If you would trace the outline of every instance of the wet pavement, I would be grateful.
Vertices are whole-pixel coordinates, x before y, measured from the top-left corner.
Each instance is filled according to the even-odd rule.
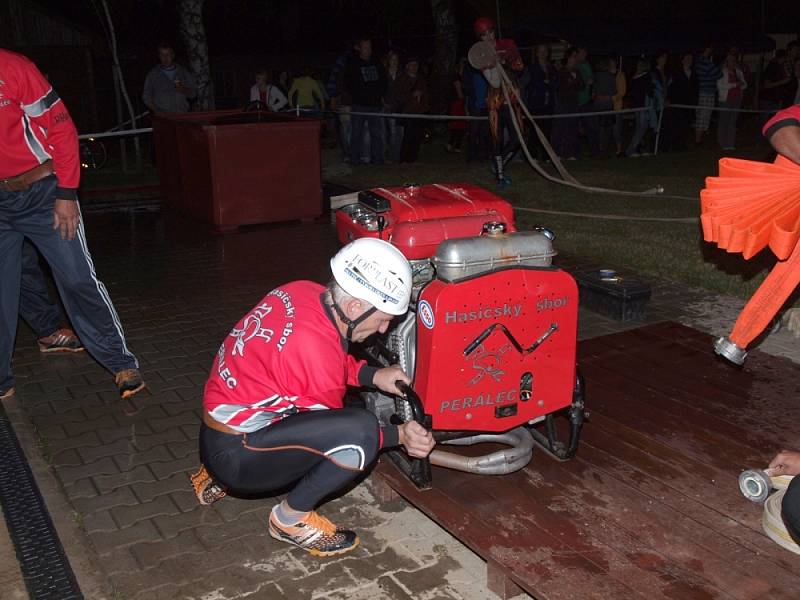
[[[139,212],[87,213],[87,235],[99,277],[105,282],[125,328],[129,347],[137,354],[150,391],[138,397],[137,414],[124,413],[110,376],[86,355],[44,356],[37,351],[33,334],[21,325],[14,360],[19,394],[5,406],[29,459],[86,598],[172,598],[214,600],[238,598],[369,598],[470,599],[497,598],[487,588],[484,562],[403,500],[379,501],[369,480],[321,510],[335,522],[354,527],[363,536],[360,548],[346,557],[320,560],[272,540],[266,532],[266,519],[274,498],[251,500],[227,498],[208,508],[197,503],[186,475],[197,467],[197,444],[202,392],[213,354],[231,326],[271,288],[291,279],[327,280],[327,260],[338,248],[334,228],[327,222],[258,227],[227,236],[213,236],[206,227],[165,212],[145,210]],[[653,292],[645,321],[621,323],[582,309],[579,336],[587,338],[669,318],[715,334],[728,332],[743,303],[740,299],[715,296],[670,282],[651,280]],[[2,598],[24,597],[6,539],[0,534],[0,586]],[[800,345],[788,331],[771,335],[760,349],[800,361]],[[592,268],[579,260],[561,258],[561,264],[572,271]]]

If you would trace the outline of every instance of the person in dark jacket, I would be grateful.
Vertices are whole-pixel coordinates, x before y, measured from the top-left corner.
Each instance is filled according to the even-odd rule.
[[[357,54],[351,58],[345,69],[343,87],[352,99],[352,113],[380,113],[383,107],[386,90],[386,74],[383,65],[372,56],[372,40],[368,37],[362,37],[356,44]],[[365,125],[369,128],[370,144],[370,164],[384,164],[383,133],[382,117],[357,114],[351,116],[350,164],[358,164],[362,153],[363,129]]]
[[[555,109],[558,92],[559,79],[558,71],[550,59],[550,47],[544,43],[535,47],[533,54],[533,61],[526,69],[527,88],[526,99],[527,105],[532,115],[552,115]],[[546,155],[543,147],[540,143],[535,131],[531,131],[530,138],[540,160],[545,159]],[[537,124],[549,140],[551,134],[553,119],[537,120]]]
[[[644,59],[639,59],[635,73],[630,85],[631,108],[648,108],[652,105],[653,87],[653,82],[648,61]],[[640,148],[642,141],[650,126],[650,110],[644,110],[635,113],[636,129],[626,151],[626,156],[631,157],[641,156]]]
[[[698,96],[698,84],[693,65],[694,57],[692,53],[684,53],[681,58],[679,67],[672,72],[672,81],[667,90],[668,104],[696,105]],[[688,133],[692,126],[693,112],[689,109],[676,108],[665,111],[662,125],[661,146],[665,151],[685,149]]]
[[[429,100],[426,82],[419,70],[419,60],[414,57],[409,57],[406,62],[404,73],[395,82],[390,93],[392,105],[396,106],[398,111],[405,114],[425,114],[429,109]],[[419,149],[424,135],[425,125],[424,120],[413,118],[403,119],[403,135],[399,158],[399,162],[414,163],[418,158]]]
[[[578,112],[579,105],[578,101],[579,95],[584,88],[584,81],[578,69],[578,49],[573,47],[567,51],[564,64],[558,74],[559,87],[555,108],[555,114],[574,114]],[[552,131],[552,142],[554,149],[561,159],[576,160],[580,146],[578,124],[578,116],[555,119]]]

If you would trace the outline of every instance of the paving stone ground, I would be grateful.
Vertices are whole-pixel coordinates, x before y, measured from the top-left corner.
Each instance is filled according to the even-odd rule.
[[[369,480],[323,508],[335,522],[355,526],[363,538],[356,552],[338,559],[319,560],[272,540],[266,533],[266,517],[275,498],[252,500],[228,498],[208,508],[197,505],[186,475],[197,466],[197,443],[202,391],[214,351],[235,321],[271,288],[290,279],[327,280],[327,259],[337,248],[333,226],[323,222],[255,228],[232,236],[212,236],[201,226],[164,212],[142,212],[86,215],[88,236],[99,276],[109,289],[126,331],[130,348],[138,355],[150,391],[140,397],[138,414],[124,414],[109,375],[86,355],[43,357],[36,349],[31,331],[21,325],[13,364],[18,381],[18,410],[11,416],[16,429],[32,428],[36,435],[23,441],[27,454],[45,459],[50,475],[58,486],[46,486],[44,493],[81,582],[94,598],[226,600],[236,598],[343,599],[403,598],[480,600],[496,598],[487,588],[484,562],[403,500],[377,501]],[[652,281],[653,291],[646,322],[671,319],[717,334],[728,332],[743,301],[715,296],[667,281]],[[21,589],[7,540],[0,536],[0,596],[14,599]],[[580,337],[591,337],[642,325],[642,321],[623,324],[581,309]],[[771,334],[761,349],[800,361],[800,345],[788,331]],[[589,268],[577,260],[561,259],[567,269]]]

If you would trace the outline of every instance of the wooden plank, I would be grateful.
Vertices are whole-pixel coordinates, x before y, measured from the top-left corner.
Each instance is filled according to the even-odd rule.
[[[713,357],[711,337],[674,323],[662,323],[579,343],[579,357],[587,382],[587,405],[594,415],[586,425],[578,457],[565,464],[537,455],[525,470],[498,478],[434,468],[434,489],[421,492],[391,465],[382,463],[377,470],[393,488],[459,538],[487,561],[487,573],[500,594],[513,594],[515,583],[540,600],[643,598],[650,600],[724,598],[740,600],[797,598],[800,587],[800,562],[766,538],[760,528],[760,507],[748,503],[739,493],[736,480],[741,469],[766,462],[778,445],[800,436],[800,408],[793,406],[799,387],[800,366],[752,352],[746,370],[735,369]],[[779,417],[794,420],[788,428],[780,427]],[[482,451],[476,447],[457,450],[473,455]],[[764,416],[777,422],[764,427]]]
[[[629,444],[624,438],[597,426],[587,430],[586,444],[581,446],[580,457],[599,471],[626,482],[629,486],[705,526],[695,531],[698,542],[725,555],[740,569],[757,577],[779,583],[785,575],[793,585],[800,585],[800,562],[768,539],[761,530],[762,507],[746,501],[739,493],[735,475],[729,474],[723,479],[700,472],[682,476],[671,474],[680,470],[671,468],[670,457],[655,456]]]
[[[510,536],[529,529],[531,525],[541,528],[582,554],[602,557],[602,565],[609,575],[644,596],[655,599],[680,597],[688,599],[713,597],[724,598],[734,597],[711,585],[697,572],[671,563],[660,555],[649,536],[618,525],[610,526],[608,517],[599,509],[593,492],[586,496],[569,492],[563,475],[554,482],[527,471],[501,477],[480,476],[461,474],[436,483],[447,494],[466,502],[486,520],[500,531],[507,531]],[[556,471],[563,468],[565,464],[544,460],[553,465]],[[490,498],[490,502],[476,503],[475,498]],[[502,519],[493,519],[487,512],[503,515]],[[454,481],[459,482],[456,488],[452,487]],[[569,483],[574,484],[576,479],[570,478]]]
[[[485,560],[496,560],[515,583],[539,600],[573,600],[577,598],[608,600],[619,598],[645,598],[609,576],[602,567],[604,560],[602,553],[576,553],[564,543],[531,525],[523,531],[516,529],[512,536],[494,514],[488,522],[476,507],[482,503],[491,503],[491,498],[485,495],[467,500],[470,491],[463,488],[452,496],[444,493],[438,482],[434,489],[420,491],[388,461],[382,459],[376,469],[396,491],[459,539]],[[434,469],[434,481],[443,482],[459,473],[443,469]]]
[[[654,390],[643,390],[625,378],[619,378],[608,382],[589,379],[587,374],[587,403],[594,411],[633,429],[647,434],[660,442],[671,445],[687,456],[725,470],[738,470],[763,463],[763,450],[753,448],[716,434],[713,430],[705,428],[684,417],[683,412],[661,407],[671,402],[667,396]]]
[[[785,406],[786,392],[756,383],[750,387],[750,396],[743,398],[721,389],[717,382],[709,377],[697,378],[683,373],[677,375],[638,356],[632,356],[623,361],[609,361],[584,365],[584,375],[594,369],[594,378],[604,379],[602,369],[626,378],[645,389],[660,391],[671,400],[674,408],[686,413],[687,418],[704,418],[703,414],[713,416],[717,424],[715,430],[754,448],[768,448],[793,444],[800,436],[800,415],[800,407]],[[800,379],[800,369],[796,372],[785,373],[784,377]],[[779,418],[770,418],[770,413],[777,410],[785,414]],[[798,389],[791,395],[797,395]]]

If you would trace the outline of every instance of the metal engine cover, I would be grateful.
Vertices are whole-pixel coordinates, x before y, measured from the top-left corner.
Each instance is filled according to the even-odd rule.
[[[432,259],[438,278],[447,281],[454,281],[500,268],[521,266],[546,267],[551,265],[552,257],[556,255],[551,240],[543,233],[530,231],[505,234],[446,240],[441,243]]]
[[[556,268],[515,267],[495,271],[453,282],[435,279],[420,291],[416,314],[416,353],[413,385],[422,400],[436,430],[505,431],[571,405],[575,377],[578,295],[577,285],[569,274]]]

